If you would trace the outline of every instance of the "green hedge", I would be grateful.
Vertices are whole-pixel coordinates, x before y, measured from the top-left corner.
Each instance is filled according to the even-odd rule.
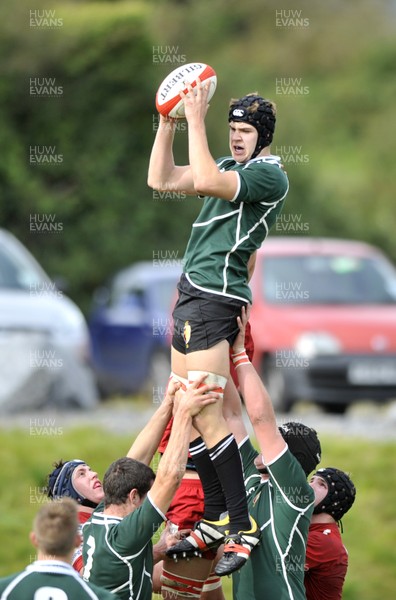
[[[396,67],[396,45],[392,27],[394,16],[385,0],[359,2],[359,19],[354,6],[335,0],[330,3],[292,2],[250,0],[248,9],[237,0],[214,0],[210,3],[173,0],[84,2],[44,1],[19,0],[16,4],[3,3],[0,9],[0,50],[2,58],[0,85],[0,225],[10,229],[30,248],[52,276],[61,275],[69,281],[69,294],[87,311],[93,289],[116,270],[136,260],[149,259],[160,250],[182,257],[191,222],[200,207],[200,200],[174,197],[156,197],[146,184],[147,167],[156,124],[154,94],[162,78],[179,63],[199,60],[211,63],[218,73],[218,88],[207,117],[210,147],[216,157],[228,152],[226,112],[229,98],[255,90],[277,101],[279,118],[272,150],[281,153],[292,184],[284,213],[293,216],[305,229],[285,226],[272,234],[307,234],[357,238],[378,244],[396,260],[396,239],[393,234],[394,190],[392,169],[396,148],[396,122],[393,117]],[[53,233],[30,231],[30,221],[38,217],[51,219],[57,227]],[[185,123],[180,124],[175,152],[179,162],[187,160]],[[53,82],[54,97],[34,93],[37,80]],[[31,163],[43,147],[52,163]],[[300,18],[283,17],[284,27],[277,24],[279,9],[283,15],[298,14]]]

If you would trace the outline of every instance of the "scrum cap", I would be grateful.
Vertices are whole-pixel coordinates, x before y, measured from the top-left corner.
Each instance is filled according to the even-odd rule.
[[[245,122],[255,127],[258,133],[258,138],[257,143],[251,158],[255,158],[263,148],[270,145],[272,141],[275,128],[276,116],[276,109],[275,104],[267,100],[256,94],[250,94],[237,100],[232,100],[230,104],[228,121]]]
[[[328,492],[324,499],[314,508],[314,514],[325,513],[330,514],[338,522],[351,507],[355,501],[356,491],[355,487],[349,476],[344,471],[329,467],[319,469],[313,474],[325,480],[328,486]]]
[[[65,463],[60,462],[58,466],[49,474],[48,479],[47,493],[48,497],[54,500],[57,500],[63,497],[69,497],[75,500],[80,504],[94,508],[96,508],[97,505],[80,494],[74,487],[72,481],[72,476],[75,469],[81,465],[86,465],[85,461],[78,459],[73,459]]]
[[[314,429],[297,422],[289,422],[279,427],[279,430],[283,438],[288,445],[289,449],[299,462],[307,476],[317,467],[321,459],[321,446],[316,432]]]

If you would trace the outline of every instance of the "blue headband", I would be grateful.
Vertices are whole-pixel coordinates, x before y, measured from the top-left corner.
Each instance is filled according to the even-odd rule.
[[[75,469],[81,465],[86,465],[85,461],[78,459],[73,459],[56,468],[49,476],[48,491],[49,496],[56,500],[66,496],[76,500],[78,503],[89,506],[96,507],[96,505],[77,492],[72,483],[72,476]]]

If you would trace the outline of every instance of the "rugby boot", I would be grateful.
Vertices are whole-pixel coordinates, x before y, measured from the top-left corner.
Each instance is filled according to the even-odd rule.
[[[249,531],[241,531],[236,534],[231,534],[226,536],[224,542],[224,551],[222,557],[215,567],[215,575],[222,576],[228,575],[240,569],[247,561],[253,548],[259,543],[261,532],[254,519],[251,516],[250,519],[252,526]]]
[[[176,560],[179,558],[184,558],[201,557],[203,553],[209,550],[215,550],[224,542],[225,536],[229,530],[229,519],[228,514],[223,518],[217,521],[211,521],[202,519],[194,525],[194,528],[188,536],[167,550],[166,555]]]

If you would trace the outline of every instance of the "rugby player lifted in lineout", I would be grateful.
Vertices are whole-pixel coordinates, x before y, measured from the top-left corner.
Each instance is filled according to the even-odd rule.
[[[172,374],[187,386],[203,372],[209,373],[208,381],[217,382],[220,394],[224,390],[229,374],[229,349],[238,334],[237,318],[252,299],[248,281],[248,260],[262,244],[281,209],[288,190],[288,179],[281,166],[279,157],[271,155],[270,148],[276,122],[276,106],[256,93],[231,101],[228,115],[230,156],[214,160],[209,150],[205,126],[208,90],[198,79],[195,95],[191,85],[187,85],[187,93],[182,93],[188,130],[189,165],[176,167],[173,156],[173,144],[176,125],[172,119],[161,116],[150,159],[147,184],[156,190],[182,192],[188,195],[204,197],[203,207],[193,226],[184,259],[184,271],[178,284],[179,297],[173,313],[174,329],[172,344]],[[240,456],[237,445],[222,416],[222,400],[202,410],[199,430],[190,450],[203,485],[206,505],[210,503],[211,475],[213,466],[225,495],[228,515],[224,518],[214,510],[211,518],[204,518],[196,526],[191,535],[171,549],[174,556],[187,557],[217,546],[225,540],[224,553],[216,568],[217,575],[226,575],[240,568],[247,560],[251,550],[258,542],[259,529],[248,513]],[[212,467],[206,470],[208,456]]]

